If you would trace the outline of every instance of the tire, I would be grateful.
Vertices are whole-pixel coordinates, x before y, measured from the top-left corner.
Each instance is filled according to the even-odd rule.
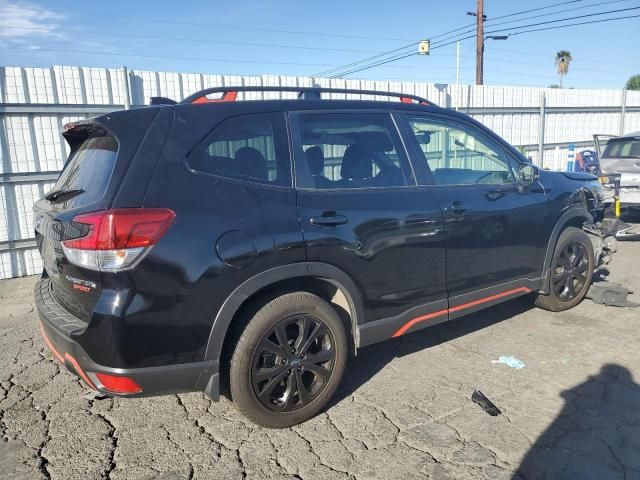
[[[593,247],[590,239],[586,233],[580,229],[573,227],[568,227],[559,236],[551,263],[549,295],[538,294],[534,302],[537,307],[554,312],[559,312],[572,308],[582,301],[590,286],[595,266]]]
[[[249,320],[236,345],[230,363],[229,377],[231,397],[239,411],[256,424],[272,428],[290,427],[312,418],[322,410],[334,394],[342,378],[348,355],[348,344],[343,322],[331,305],[319,297],[308,292],[296,292],[278,296],[257,309],[255,315]]]

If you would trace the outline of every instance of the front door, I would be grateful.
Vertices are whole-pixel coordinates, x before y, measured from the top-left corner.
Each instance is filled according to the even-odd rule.
[[[308,262],[328,263],[346,272],[359,288],[364,305],[365,321],[372,322],[393,317],[398,321],[386,323],[389,328],[376,329],[377,335],[390,336],[403,324],[404,318],[447,308],[444,231],[442,214],[429,187],[417,185],[394,122],[389,113],[335,112],[320,112],[291,113],[294,145],[299,214],[304,237]]]
[[[407,132],[414,147],[415,168],[425,169],[437,202],[444,215],[446,235],[447,286],[450,298],[450,317],[461,315],[466,306],[478,309],[488,301],[494,301],[525,293],[538,287],[552,222],[546,217],[545,196],[541,188],[523,189],[516,181],[514,173],[519,161],[501,142],[472,122],[435,114],[403,116]]]

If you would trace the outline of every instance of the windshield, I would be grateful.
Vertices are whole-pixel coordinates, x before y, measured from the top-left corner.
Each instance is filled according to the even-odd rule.
[[[622,138],[620,139],[611,139],[607,144],[603,153],[602,158],[640,158],[640,138]]]
[[[117,140],[109,133],[102,131],[91,134],[71,157],[58,180],[52,189],[52,192],[58,191],[83,190],[80,194],[65,203],[65,208],[76,207],[93,203],[101,199],[107,188],[116,160],[118,147]]]

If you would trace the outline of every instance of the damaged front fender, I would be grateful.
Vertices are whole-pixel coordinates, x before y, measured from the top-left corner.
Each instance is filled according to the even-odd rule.
[[[617,249],[617,241],[615,237],[607,232],[601,225],[599,226],[588,222],[584,222],[581,229],[588,234],[593,246],[595,265],[595,269],[610,262],[613,253],[615,253]]]

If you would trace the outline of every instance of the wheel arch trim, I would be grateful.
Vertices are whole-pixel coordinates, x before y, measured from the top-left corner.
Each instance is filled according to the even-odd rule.
[[[212,324],[205,354],[204,360],[219,360],[227,332],[235,315],[249,298],[264,288],[283,280],[299,277],[315,277],[330,283],[339,289],[344,295],[349,305],[351,318],[351,329],[355,345],[359,346],[358,325],[364,322],[364,312],[363,305],[359,290],[355,283],[347,273],[333,265],[317,262],[302,262],[273,268],[260,273],[248,279],[237,287],[227,298],[218,311]]]

